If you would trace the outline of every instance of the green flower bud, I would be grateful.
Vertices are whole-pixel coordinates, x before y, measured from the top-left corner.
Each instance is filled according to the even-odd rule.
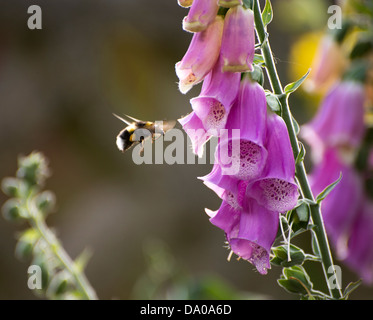
[[[7,177],[2,180],[1,187],[2,191],[7,195],[11,197],[19,197],[20,195],[20,190],[21,180],[16,178],[11,177]]]
[[[68,292],[72,283],[70,274],[69,274],[65,271],[61,271],[53,276],[48,286],[46,294],[49,297],[57,297]]]
[[[33,249],[40,236],[39,236],[38,232],[34,229],[30,228],[23,232],[19,238],[19,239],[16,246],[15,253],[16,257],[21,260],[27,259],[31,257],[33,252]]]
[[[5,219],[11,221],[18,221],[22,219],[27,217],[27,212],[23,208],[22,209],[18,200],[14,198],[7,200],[4,204],[2,208],[2,213]]]
[[[34,200],[35,202],[36,207],[45,215],[51,212],[54,208],[56,202],[56,198],[54,193],[50,191],[47,190],[35,196]]]
[[[40,153],[34,152],[28,156],[19,158],[18,163],[19,168],[17,172],[17,177],[23,179],[31,186],[38,185],[42,186],[44,184],[45,180],[49,175],[49,171],[46,158]]]

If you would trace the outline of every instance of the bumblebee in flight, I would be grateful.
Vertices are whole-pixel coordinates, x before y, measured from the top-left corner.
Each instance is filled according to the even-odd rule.
[[[174,127],[177,121],[161,121],[157,122],[145,121],[139,120],[130,116],[126,115],[131,121],[126,120],[123,118],[115,114],[112,114],[127,125],[124,129],[120,131],[116,138],[116,144],[119,150],[123,152],[129,149],[134,145],[138,143],[143,143],[144,140],[150,137],[154,140],[158,136],[164,135],[166,132]]]

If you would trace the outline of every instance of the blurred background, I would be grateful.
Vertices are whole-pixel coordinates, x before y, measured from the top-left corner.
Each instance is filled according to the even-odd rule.
[[[199,85],[184,96],[178,91],[174,65],[185,54],[192,36],[181,29],[181,22],[188,10],[178,6],[176,0],[85,0],[35,1],[42,8],[42,30],[29,30],[27,26],[29,1],[0,1],[0,178],[14,175],[17,167],[17,157],[38,149],[48,158],[53,173],[46,186],[57,195],[57,211],[48,218],[48,225],[54,228],[70,256],[74,258],[85,248],[90,248],[93,254],[85,273],[101,299],[193,298],[218,298],[293,299],[298,297],[285,293],[276,283],[282,271],[274,266],[265,277],[259,274],[246,261],[226,260],[229,252],[224,246],[224,233],[210,224],[203,208],[217,209],[220,205],[219,198],[196,178],[208,174],[213,165],[134,165],[131,152],[123,154],[117,150],[114,139],[123,126],[111,113],[126,114],[145,120],[177,119],[191,111],[189,99],[199,94]],[[269,28],[271,43],[283,83],[293,81],[307,71],[321,33],[327,24],[327,7],[333,3],[326,0],[273,0],[274,19]],[[9,223],[0,217],[0,299],[37,299],[27,286],[27,269],[29,261],[21,262],[13,256],[17,233],[27,226]],[[292,112],[301,124],[309,120],[317,108],[318,98],[299,91],[291,97]],[[363,286],[350,297],[357,299],[373,299],[373,287]],[[359,278],[343,266],[343,286]],[[309,268],[310,274],[323,274],[316,264]],[[0,205],[7,197],[0,193]],[[310,241],[305,236],[303,240],[306,247]],[[319,289],[324,289],[320,280]]]

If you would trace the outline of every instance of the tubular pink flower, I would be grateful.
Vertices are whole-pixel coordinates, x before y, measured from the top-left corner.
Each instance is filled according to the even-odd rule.
[[[313,60],[310,76],[306,81],[304,86],[306,90],[311,92],[323,90],[330,87],[340,76],[345,69],[346,61],[344,57],[343,51],[341,47],[332,37],[328,35],[323,37],[320,42],[318,47],[314,61]]]
[[[220,16],[216,16],[215,20],[209,26],[205,31],[194,34],[188,50],[180,62],[176,63],[175,70],[176,68],[176,73],[179,79],[179,88],[182,93],[186,93],[196,84],[202,81],[205,77],[212,69],[218,59],[221,43],[222,33],[224,22],[223,18]]]
[[[242,209],[243,207],[246,195],[246,189],[249,181],[235,179],[235,178],[229,175],[223,175],[219,164],[214,164],[212,171],[208,175],[198,178],[203,181],[205,185],[216,193],[221,199],[225,201],[231,206],[235,209]]]
[[[309,177],[312,191],[316,196],[329,185],[337,180],[342,172],[342,179],[322,202],[321,207],[326,229],[336,249],[338,254],[341,258],[345,255],[346,247],[346,242],[348,238],[352,221],[354,220],[363,200],[363,185],[360,176],[355,172],[354,168],[344,164],[339,157],[336,150],[330,149],[325,153],[322,162],[315,167]]]
[[[373,283],[373,251],[372,247],[373,239],[373,203],[366,199],[362,204],[358,215],[357,215],[352,228],[351,235],[348,242],[348,253],[345,262],[349,266],[361,276],[366,283],[371,284]]]
[[[182,126],[184,130],[188,135],[191,140],[192,144],[192,148],[194,153],[201,157],[203,153],[203,147],[206,142],[212,137],[204,128],[202,122],[195,113],[194,111],[186,116],[178,120]]]
[[[203,83],[201,92],[198,97],[191,99],[191,104],[193,109],[202,121],[205,129],[208,130],[213,129],[219,131],[225,127],[229,112],[237,96],[240,85],[241,74],[237,73],[225,73],[221,72],[222,61],[220,58],[211,72],[206,77]]]
[[[226,237],[231,249],[235,254],[251,263],[255,266],[259,273],[265,274],[270,267],[269,256],[271,247],[275,239],[277,232],[279,219],[277,214],[262,207],[253,199],[247,199],[244,210],[236,210],[230,206],[227,202],[223,201],[221,207],[216,212],[205,210],[210,217],[210,222],[214,225],[222,229],[226,233]]]
[[[221,137],[216,152],[217,163],[221,166],[223,175],[232,175],[236,178],[242,180],[251,180],[260,176],[265,164],[267,157],[267,151],[264,144],[266,133],[266,126],[267,108],[264,90],[258,83],[254,82],[245,77],[241,82],[240,90],[236,102],[230,112],[226,126],[228,130],[228,138]],[[239,136],[235,135],[236,129],[239,129]],[[237,144],[240,148],[234,148]]]
[[[244,4],[243,3],[242,0],[218,0],[218,5],[222,7],[229,8],[234,7],[240,5]]]
[[[357,82],[349,81],[344,81],[337,84],[332,88],[323,101],[318,112],[312,121],[302,127],[301,134],[304,140],[311,146],[314,159],[315,162],[319,162],[322,158],[325,150],[331,147],[338,147],[345,150],[353,150],[358,147],[365,133],[364,116],[364,89],[363,85]]]
[[[206,29],[209,24],[213,22],[218,12],[219,7],[216,0],[194,0],[192,5],[187,16],[183,19],[183,30],[191,32],[200,32]]]
[[[245,9],[240,5],[229,9],[225,17],[224,28],[221,49],[221,55],[224,62],[223,71],[240,72],[252,71],[253,69],[252,63],[253,63],[255,47],[254,18],[253,13],[251,9]]]
[[[267,208],[268,210],[283,213],[291,209],[297,204],[297,200],[299,196],[298,187],[295,182],[295,163],[293,154],[286,125],[282,118],[275,114],[269,114],[267,119],[268,141],[266,145],[268,152],[268,156],[266,165],[261,176],[249,185],[246,193],[257,200],[259,204]]]

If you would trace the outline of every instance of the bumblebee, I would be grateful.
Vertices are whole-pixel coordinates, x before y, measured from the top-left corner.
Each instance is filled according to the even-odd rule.
[[[175,126],[176,121],[161,121],[157,122],[145,121],[139,120],[127,115],[125,116],[133,121],[129,121],[115,114],[112,114],[117,118],[123,122],[127,125],[124,129],[120,131],[116,138],[116,145],[120,151],[124,152],[129,149],[134,145],[138,143],[143,143],[145,139],[150,138],[154,140],[159,137],[163,135]]]

